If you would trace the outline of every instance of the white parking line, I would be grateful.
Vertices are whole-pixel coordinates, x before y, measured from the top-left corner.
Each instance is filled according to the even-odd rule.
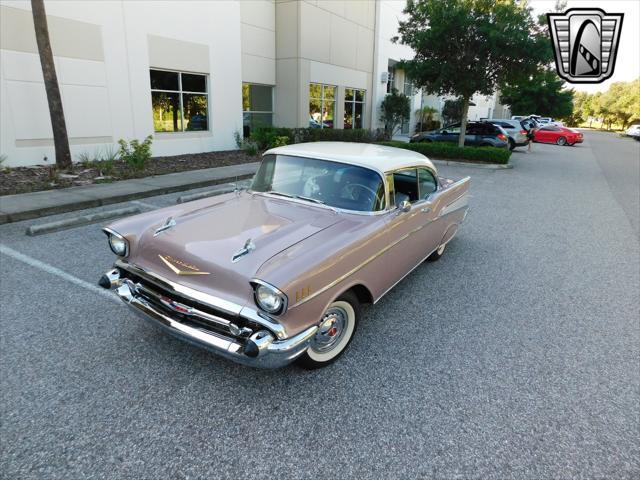
[[[26,264],[56,276],[92,292],[103,296],[119,304],[123,303],[111,293],[109,291],[80,279],[64,271],[45,263],[19,252],[7,246],[0,244],[0,253]]]

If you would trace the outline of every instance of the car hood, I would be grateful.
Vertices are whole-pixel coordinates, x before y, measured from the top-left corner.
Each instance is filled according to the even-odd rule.
[[[286,199],[273,198],[262,194],[243,193],[220,203],[210,204],[173,216],[176,225],[156,235],[156,230],[167,220],[156,221],[141,234],[137,246],[132,252],[130,261],[141,267],[155,272],[167,278],[196,289],[227,297],[239,295],[245,300],[250,289],[249,283],[262,264],[278,253],[339,222],[341,218],[332,210],[319,206],[304,204]],[[241,251],[247,242],[251,244],[250,251],[233,261],[233,257]]]

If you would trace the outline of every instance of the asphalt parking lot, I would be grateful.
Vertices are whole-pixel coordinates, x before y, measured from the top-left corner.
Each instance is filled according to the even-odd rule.
[[[324,370],[308,372],[294,366],[271,372],[241,367],[165,335],[136,319],[110,295],[92,287],[114,259],[97,224],[35,237],[24,236],[26,226],[53,218],[0,226],[1,439],[0,478],[111,478],[407,478],[482,479],[637,478],[640,474],[640,327],[639,323],[640,255],[637,226],[639,142],[587,132],[585,144],[573,147],[535,144],[533,153],[514,152],[512,171],[458,166],[440,166],[440,174],[451,178],[472,177],[471,209],[466,224],[439,262],[423,264],[373,307],[366,308],[356,338],[341,360]],[[147,209],[173,204],[179,193],[137,202]]]

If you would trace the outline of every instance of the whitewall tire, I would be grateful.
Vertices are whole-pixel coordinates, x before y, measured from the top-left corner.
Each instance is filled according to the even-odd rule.
[[[429,261],[436,261],[440,259],[444,254],[446,247],[447,243],[445,243],[441,245],[426,259]]]
[[[356,296],[351,292],[347,292],[331,303],[323,315],[319,325],[318,331],[312,340],[308,349],[300,358],[299,365],[309,369],[321,368],[334,362],[345,350],[351,341],[355,333],[360,313],[359,303]]]

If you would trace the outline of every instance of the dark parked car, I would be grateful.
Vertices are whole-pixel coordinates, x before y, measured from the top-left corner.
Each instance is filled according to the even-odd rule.
[[[468,122],[465,134],[465,145],[472,146],[491,146],[501,148],[509,148],[508,134],[500,127],[487,122]],[[426,132],[421,132],[411,137],[410,142],[448,142],[453,144],[457,144],[460,132],[460,123],[451,125],[438,130]]]

